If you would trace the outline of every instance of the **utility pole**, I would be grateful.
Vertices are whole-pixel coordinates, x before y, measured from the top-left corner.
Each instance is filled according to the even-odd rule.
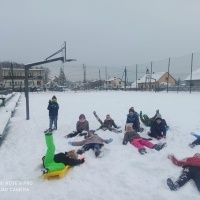
[[[105,67],[106,77],[106,92],[107,90],[107,67]]]
[[[99,89],[101,86],[101,73],[99,68]]]
[[[11,73],[12,85],[12,89],[14,92],[14,77],[13,68],[13,64],[11,62]]]
[[[84,75],[83,79],[84,87],[84,91],[86,88],[85,89],[86,86],[86,67],[83,62],[83,77]]]
[[[125,71],[124,69],[125,77],[125,87],[124,88],[126,92],[127,79],[127,74],[126,65],[125,67]]]

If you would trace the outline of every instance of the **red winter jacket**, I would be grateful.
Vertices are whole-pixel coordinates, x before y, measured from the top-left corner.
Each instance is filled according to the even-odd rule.
[[[180,160],[177,160],[173,155],[171,158],[172,161],[175,165],[184,167],[185,166],[193,166],[200,167],[200,158],[198,157],[192,157],[186,158],[182,160],[178,161]]]

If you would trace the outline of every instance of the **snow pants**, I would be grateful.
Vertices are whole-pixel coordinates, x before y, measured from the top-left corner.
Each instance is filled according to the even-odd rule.
[[[91,149],[95,151],[100,151],[100,150],[103,145],[104,144],[88,144],[84,145],[81,149],[84,151],[87,151]]]
[[[196,185],[199,192],[200,192],[200,167],[190,166],[186,166],[188,167],[184,167],[184,169],[183,169],[181,174],[177,181],[176,180],[175,184],[178,184],[179,187],[181,187],[187,182],[191,179],[193,179]]]
[[[144,145],[145,146],[151,149],[154,147],[154,144],[150,142],[147,140],[145,140],[141,138],[136,138],[138,139],[134,139],[131,143],[132,145],[139,149],[144,149]]]
[[[53,124],[54,124],[54,128],[57,129],[57,123],[58,117],[56,116],[49,116],[49,129],[52,129],[53,128]]]
[[[54,160],[55,146],[53,140],[53,136],[52,134],[50,135],[45,135],[46,145],[47,145],[47,149],[44,161],[44,165],[47,170],[48,168],[48,172],[60,171],[61,170],[65,168],[65,165],[62,163],[56,163]]]

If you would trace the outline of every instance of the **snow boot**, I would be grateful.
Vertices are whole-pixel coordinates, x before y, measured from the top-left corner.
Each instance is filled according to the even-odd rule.
[[[164,147],[168,144],[164,143],[162,144],[155,144],[153,148],[158,151],[161,151],[159,150],[163,149],[163,147]]]
[[[98,156],[102,153],[101,152],[100,150],[96,150],[95,152],[95,156],[98,157],[100,157]]]
[[[142,154],[142,155],[147,153],[145,149],[144,148],[140,148],[142,149],[139,149],[139,153]]]
[[[81,149],[79,149],[78,151],[77,149],[77,154],[81,154],[80,155],[84,153],[85,152]]]
[[[190,142],[189,147],[194,148],[195,146],[195,145],[191,143]]]
[[[178,189],[178,184],[174,183],[173,182],[169,177],[167,180],[167,184],[170,189],[170,190],[174,191]]]

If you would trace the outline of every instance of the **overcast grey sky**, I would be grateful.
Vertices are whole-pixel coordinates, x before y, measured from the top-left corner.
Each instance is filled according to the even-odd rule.
[[[0,0],[0,25],[1,29],[0,36],[0,61],[16,61],[24,64],[43,60],[50,55],[59,49],[65,40],[67,44],[67,58],[74,58],[78,61],[65,64],[65,70],[71,71],[72,77],[76,78],[75,72],[82,73],[82,65],[84,62],[86,66],[97,68],[105,66],[118,69],[125,66],[132,66],[136,64],[165,59],[166,58],[180,56],[200,51],[200,0],[55,0]],[[51,64],[46,64],[45,67],[54,66],[62,66],[58,62]]]

